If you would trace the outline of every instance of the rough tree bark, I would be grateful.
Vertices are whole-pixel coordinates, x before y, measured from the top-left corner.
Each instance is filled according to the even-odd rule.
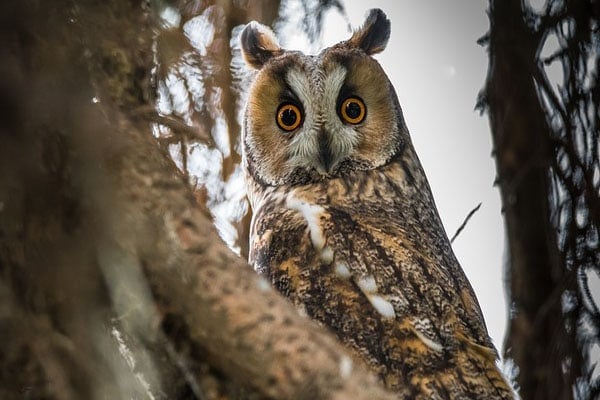
[[[324,330],[301,316],[220,241],[206,211],[198,205],[184,178],[150,133],[150,126],[137,110],[149,108],[153,100],[150,75],[153,23],[142,1],[42,1],[4,1],[0,7],[0,109],[3,119],[0,136],[0,397],[4,399],[187,398],[389,399],[394,398]]]

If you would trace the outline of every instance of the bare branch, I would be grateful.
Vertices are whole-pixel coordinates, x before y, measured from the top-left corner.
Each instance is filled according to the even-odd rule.
[[[463,222],[456,231],[454,235],[452,237],[450,241],[452,244],[454,241],[462,231],[463,230],[470,219],[480,208],[482,204],[481,201],[479,204],[468,213]]]

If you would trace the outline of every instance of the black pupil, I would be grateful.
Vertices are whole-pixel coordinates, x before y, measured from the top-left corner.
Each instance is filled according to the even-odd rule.
[[[298,117],[296,112],[291,108],[287,108],[282,111],[281,118],[282,123],[286,126],[293,126],[295,123]]]
[[[354,101],[350,101],[346,106],[346,115],[351,119],[355,119],[359,117],[361,113],[361,109],[360,105],[356,102]]]

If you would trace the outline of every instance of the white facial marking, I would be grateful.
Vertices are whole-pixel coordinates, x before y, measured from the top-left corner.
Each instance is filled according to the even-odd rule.
[[[332,71],[329,74],[325,79],[323,87],[323,96],[327,105],[327,116],[331,119],[338,118],[336,109],[337,103],[338,95],[344,83],[347,74],[347,70],[343,66],[339,65]]]
[[[347,70],[341,64],[326,74],[318,60],[310,61],[314,63],[308,71],[303,69],[296,68],[290,69],[286,76],[286,82],[302,104],[304,111],[304,120],[300,129],[292,135],[289,150],[290,157],[289,166],[293,168],[298,166],[315,168],[320,172],[324,173],[319,161],[319,134],[322,130],[327,134],[335,165],[350,155],[352,151],[359,141],[359,136],[354,127],[344,124],[338,116],[337,104],[338,96],[347,76]]]
[[[316,116],[315,109],[318,109],[318,105],[313,103],[315,99],[311,89],[312,88],[311,81],[304,71],[293,67],[286,75],[286,80],[288,84],[301,103],[304,110],[304,120],[298,132],[293,134],[294,135],[290,144],[291,157],[294,165],[306,165],[304,161],[313,157],[314,149],[318,147],[318,140],[317,133],[318,124],[315,123]]]
[[[324,98],[327,102],[325,127],[330,135],[330,145],[334,153],[344,157],[350,154],[353,148],[358,144],[359,136],[354,127],[347,125],[341,121],[338,115],[338,106],[337,102],[339,93],[344,83],[347,73],[346,69],[341,66],[337,66],[329,75],[325,83]]]

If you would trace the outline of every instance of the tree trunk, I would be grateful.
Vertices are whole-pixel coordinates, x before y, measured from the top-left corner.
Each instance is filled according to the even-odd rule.
[[[563,322],[560,296],[572,281],[565,283],[555,232],[550,219],[549,196],[550,192],[549,175],[552,153],[551,135],[536,90],[534,75],[542,35],[533,32],[527,25],[523,17],[522,2],[518,0],[492,0],[490,10],[490,33],[489,42],[490,64],[485,91],[485,95],[492,133],[508,243],[507,275],[510,304],[509,328],[505,344],[505,357],[513,360],[518,368],[517,382],[523,399],[572,399],[570,382],[564,381],[559,362],[548,362],[562,356],[563,352],[557,347],[561,340],[569,340]]]

